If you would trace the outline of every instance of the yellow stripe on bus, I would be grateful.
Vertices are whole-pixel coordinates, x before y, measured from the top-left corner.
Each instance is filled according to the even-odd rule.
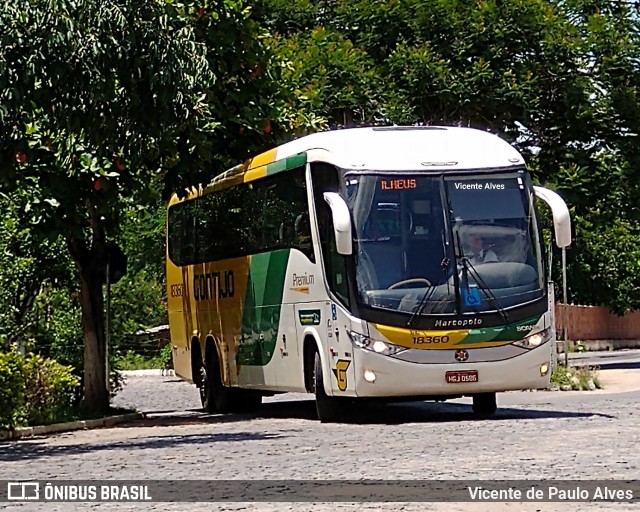
[[[435,349],[449,349],[468,336],[469,330],[420,330],[406,329],[378,324],[373,324],[378,331],[389,341],[394,344],[410,348]]]
[[[251,181],[265,177],[267,174],[267,165],[262,166],[253,168],[247,171],[244,175],[243,181],[246,183]]]
[[[261,167],[273,162],[276,160],[277,151],[276,147],[263,153],[259,155],[252,159],[249,165],[249,169],[253,169],[257,167]]]

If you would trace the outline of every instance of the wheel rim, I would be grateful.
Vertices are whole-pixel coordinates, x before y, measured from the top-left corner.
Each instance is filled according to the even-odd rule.
[[[206,370],[202,365],[200,368],[200,385],[199,390],[202,404],[205,405],[207,401],[208,396],[208,378]]]

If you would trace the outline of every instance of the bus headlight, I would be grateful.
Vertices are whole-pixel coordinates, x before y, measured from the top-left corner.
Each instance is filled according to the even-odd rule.
[[[347,333],[354,345],[360,348],[381,354],[390,356],[407,350],[407,348],[383,341],[379,340],[373,340],[368,336],[347,329]]]
[[[533,349],[548,341],[549,339],[549,328],[539,332],[528,336],[520,340],[514,342],[513,344],[520,347],[528,349]]]

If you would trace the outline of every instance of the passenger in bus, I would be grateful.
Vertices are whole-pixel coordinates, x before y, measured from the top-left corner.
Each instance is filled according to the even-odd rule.
[[[477,234],[472,233],[467,235],[466,240],[468,250],[465,254],[471,263],[474,264],[494,262],[499,262],[498,258],[495,252],[490,248],[485,249],[483,238]]]

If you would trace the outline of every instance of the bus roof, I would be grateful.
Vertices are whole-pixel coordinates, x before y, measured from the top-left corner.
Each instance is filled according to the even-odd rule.
[[[275,149],[274,160],[278,160],[300,153],[313,151],[315,158],[308,159],[327,161],[345,169],[364,169],[390,171],[404,171],[432,169],[454,169],[497,168],[524,165],[523,158],[512,146],[497,136],[478,129],[454,127],[375,127],[371,128],[356,128],[321,132],[309,135],[282,145]],[[271,151],[257,157],[271,155]]]
[[[504,140],[488,132],[470,128],[454,127],[395,127],[354,128],[321,132],[308,135],[284,144],[263,153],[215,177],[207,187],[200,192],[219,189],[255,180],[265,176],[299,166],[307,161],[321,161],[333,164],[344,169],[409,172],[414,171],[450,172],[455,170],[515,167],[524,165],[524,160],[517,150]],[[194,189],[189,198],[199,194]]]

